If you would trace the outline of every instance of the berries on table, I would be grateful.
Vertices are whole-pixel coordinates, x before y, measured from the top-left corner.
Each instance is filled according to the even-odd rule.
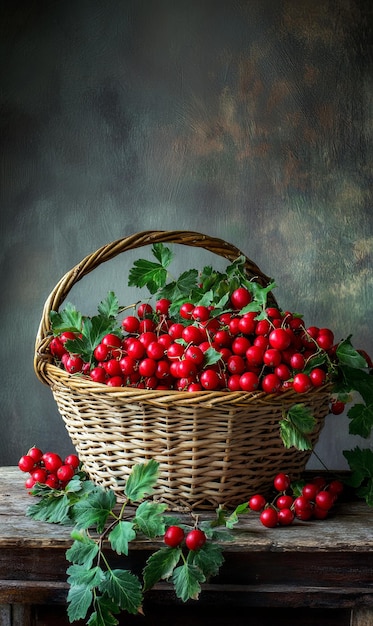
[[[64,460],[59,454],[52,452],[47,452],[43,453],[42,450],[34,446],[24,455],[19,459],[18,466],[21,471],[30,474],[25,482],[25,488],[30,491],[36,483],[44,484],[53,489],[64,489],[80,468],[80,464],[79,457],[75,454],[68,454]]]
[[[343,493],[344,485],[339,479],[332,479],[329,483],[324,477],[318,476],[307,482],[292,484],[289,475],[284,472],[280,472],[274,477],[273,484],[276,493],[270,501],[261,494],[255,494],[248,500],[248,507],[251,511],[260,513],[259,518],[262,525],[268,528],[272,528],[291,525],[295,521],[322,520],[327,518],[338,497]]]

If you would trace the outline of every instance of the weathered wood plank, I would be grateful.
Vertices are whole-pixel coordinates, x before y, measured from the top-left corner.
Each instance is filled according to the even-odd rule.
[[[234,542],[226,544],[229,550],[240,552],[244,549],[255,551],[313,551],[330,551],[373,552],[373,509],[360,502],[339,505],[329,519],[321,522],[296,522],[290,527],[269,530],[260,525],[257,515],[250,513],[242,517],[235,529]],[[38,522],[26,517],[26,510],[33,500],[23,487],[24,477],[18,468],[10,467],[1,467],[0,472],[0,545],[15,546],[23,545],[45,547],[55,545],[67,546],[71,543],[70,536],[71,528]],[[143,549],[145,543],[148,548],[159,547],[160,541],[151,542],[140,539],[133,544],[132,549]],[[208,513],[202,511],[201,518],[208,517]],[[318,532],[322,526],[322,532]]]
[[[10,604],[0,604],[0,625],[3,626],[12,626],[11,621],[12,616],[11,614],[11,610],[12,608]]]

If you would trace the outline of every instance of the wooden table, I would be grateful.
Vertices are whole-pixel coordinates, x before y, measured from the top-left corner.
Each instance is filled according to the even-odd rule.
[[[340,503],[327,521],[296,522],[288,528],[267,529],[260,525],[256,514],[244,515],[235,530],[235,540],[224,547],[225,560],[218,577],[204,585],[199,602],[180,603],[167,583],[160,584],[147,593],[144,607],[146,616],[123,616],[123,624],[155,625],[228,624],[233,618],[235,625],[297,624],[363,626],[373,626],[373,509],[360,502]],[[37,522],[25,516],[27,506],[33,501],[23,487],[24,475],[15,467],[2,467],[0,471],[0,626],[64,626],[68,624],[66,613],[66,596],[67,592],[65,551],[71,543],[70,527]],[[150,553],[162,543],[143,540],[134,543],[129,556],[129,567],[140,571]]]

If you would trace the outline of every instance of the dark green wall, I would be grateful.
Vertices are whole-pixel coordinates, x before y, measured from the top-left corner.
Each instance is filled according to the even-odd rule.
[[[234,0],[117,0],[11,0],[1,2],[1,249],[1,341],[0,464],[14,464],[32,443],[66,452],[71,447],[49,389],[37,380],[33,370],[33,347],[44,301],[60,277],[87,254],[108,242],[144,229],[175,229],[196,230],[220,237],[238,246],[279,284],[276,295],[283,307],[304,313],[307,322],[333,328],[338,339],[352,333],[355,346],[373,351],[372,325],[372,68],[372,4],[363,0]],[[73,292],[74,302],[88,313],[111,288],[125,298],[127,258],[99,270]],[[348,418],[329,418],[317,450],[330,467],[345,467],[341,450],[360,443],[348,436]],[[201,258],[194,251],[181,262],[198,266]]]

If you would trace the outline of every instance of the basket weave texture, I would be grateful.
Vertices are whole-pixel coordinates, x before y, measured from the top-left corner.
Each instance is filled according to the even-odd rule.
[[[46,300],[35,344],[34,369],[39,379],[50,387],[72,442],[90,478],[99,485],[113,489],[120,500],[128,476],[134,465],[153,459],[160,463],[160,471],[155,497],[173,508],[203,509],[219,506],[234,507],[256,491],[267,492],[277,471],[286,471],[296,480],[302,473],[311,453],[284,448],[279,431],[279,423],[284,411],[296,403],[302,402],[311,408],[317,422],[316,429],[310,438],[313,446],[317,441],[328,411],[330,392],[328,387],[316,388],[303,395],[290,390],[275,395],[262,392],[189,392],[139,389],[127,387],[114,388],[77,376],[70,375],[54,364],[49,348],[51,337],[50,312],[58,310],[74,284],[101,264],[128,250],[163,242],[203,248],[232,262],[242,254],[246,259],[245,269],[248,275],[264,286],[271,280],[236,247],[220,239],[190,231],[145,231],[108,244],[85,258],[62,277]]]

